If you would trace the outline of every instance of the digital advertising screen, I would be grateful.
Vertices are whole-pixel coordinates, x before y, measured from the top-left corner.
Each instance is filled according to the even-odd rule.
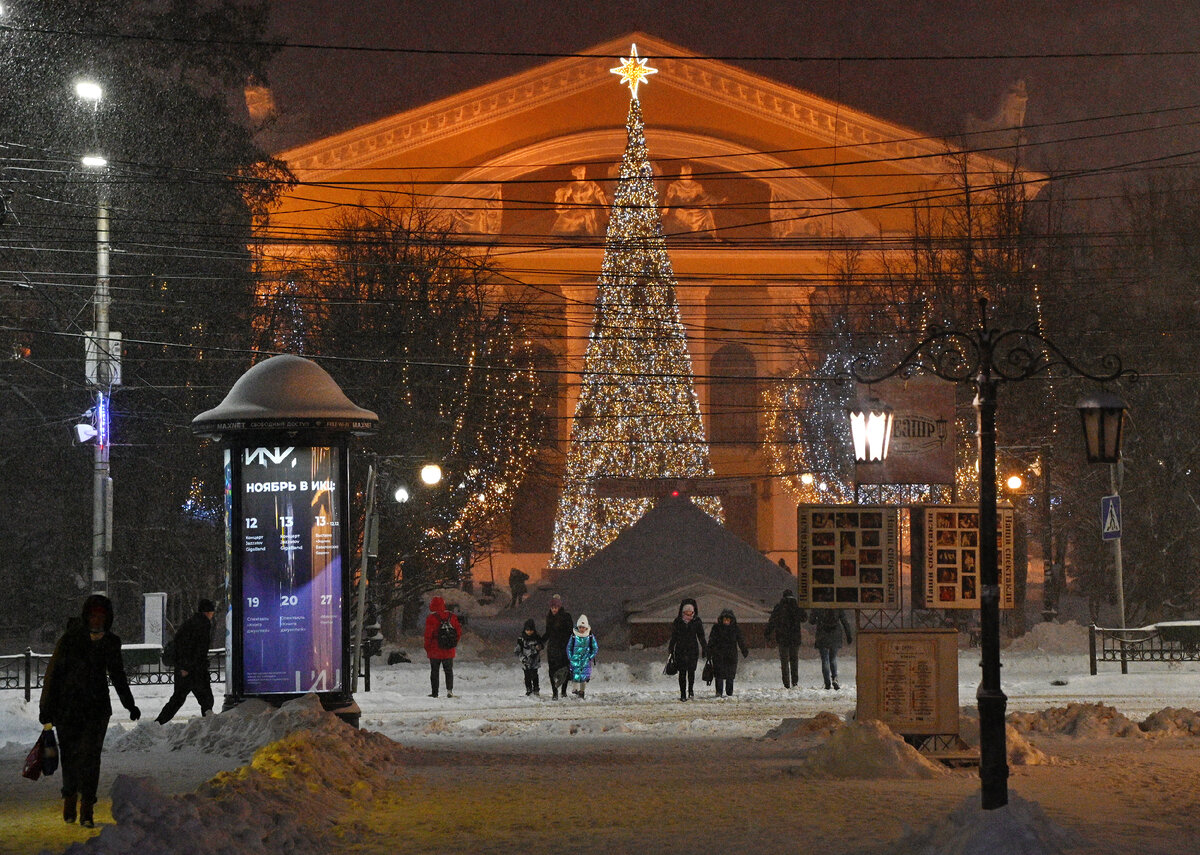
[[[899,607],[898,510],[892,506],[802,505],[798,511],[798,561],[799,603],[807,607],[825,607],[877,609]]]
[[[248,447],[241,450],[240,510],[235,523],[235,547],[241,552],[241,628],[243,691],[248,694],[295,693],[337,691],[343,689],[343,573],[341,543],[342,450],[336,447]]]

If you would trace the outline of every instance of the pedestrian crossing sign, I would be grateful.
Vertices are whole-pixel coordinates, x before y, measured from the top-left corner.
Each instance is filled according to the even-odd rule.
[[[1103,540],[1113,540],[1121,538],[1121,506],[1119,494],[1101,497],[1100,519]]]

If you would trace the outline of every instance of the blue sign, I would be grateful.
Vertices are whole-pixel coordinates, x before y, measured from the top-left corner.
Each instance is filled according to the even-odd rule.
[[[1119,495],[1102,496],[1100,507],[1100,521],[1103,540],[1113,540],[1120,539],[1122,526],[1121,515],[1121,503]]]

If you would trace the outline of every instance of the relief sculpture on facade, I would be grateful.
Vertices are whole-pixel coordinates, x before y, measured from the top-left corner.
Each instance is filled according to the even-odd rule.
[[[484,188],[484,193],[480,198],[467,201],[469,206],[455,210],[453,217],[454,230],[460,234],[477,235],[495,235],[500,233],[503,213],[502,186],[497,183]]]
[[[709,194],[700,182],[694,179],[692,167],[686,164],[680,167],[679,179],[668,185],[665,197],[664,218],[678,226],[684,231],[698,233],[709,238],[716,238],[716,224],[712,206],[724,203],[727,199]]]
[[[551,229],[552,234],[567,235],[600,235],[601,214],[605,212],[608,204],[607,197],[601,186],[597,182],[587,179],[586,166],[578,165],[572,168],[573,181],[556,189],[554,196],[556,217]]]

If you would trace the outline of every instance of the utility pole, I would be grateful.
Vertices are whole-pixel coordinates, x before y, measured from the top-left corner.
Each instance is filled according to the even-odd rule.
[[[94,421],[97,432],[93,449],[93,523],[92,546],[92,593],[107,593],[109,561],[112,545],[112,481],[110,471],[110,401],[112,389],[117,379],[109,322],[110,289],[109,272],[109,217],[106,188],[101,178],[98,188],[96,251],[96,282],[94,296],[95,329],[88,333],[88,361],[86,372],[89,382],[95,388]]]

